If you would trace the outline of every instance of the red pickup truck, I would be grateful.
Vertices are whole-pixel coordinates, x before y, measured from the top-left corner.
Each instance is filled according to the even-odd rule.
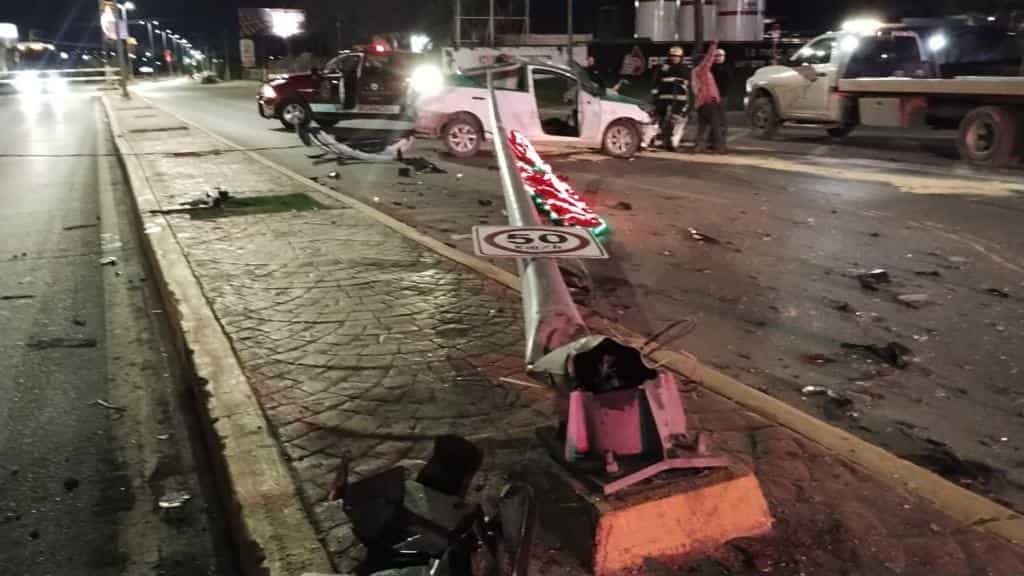
[[[322,70],[314,69],[305,74],[297,74],[272,80],[262,85],[258,97],[258,108],[261,116],[270,119],[277,118],[287,129],[294,129],[296,125],[308,125],[312,120],[324,127],[329,127],[344,119],[373,117],[396,118],[412,114],[409,79],[417,67],[425,63],[425,56],[421,54],[371,49],[363,51],[343,51],[330,60]]]

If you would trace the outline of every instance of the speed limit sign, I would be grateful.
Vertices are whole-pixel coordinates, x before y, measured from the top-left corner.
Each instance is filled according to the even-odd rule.
[[[554,227],[475,226],[473,230],[475,253],[480,256],[525,258],[530,257],[575,258],[605,259],[609,257],[604,248],[589,231],[581,228]]]

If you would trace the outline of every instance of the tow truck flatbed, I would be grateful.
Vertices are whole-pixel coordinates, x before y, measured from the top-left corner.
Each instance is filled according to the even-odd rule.
[[[837,82],[839,92],[883,94],[973,95],[984,96],[1024,96],[1024,77],[976,76],[958,76],[953,78],[943,79],[904,78],[899,77],[841,79]]]

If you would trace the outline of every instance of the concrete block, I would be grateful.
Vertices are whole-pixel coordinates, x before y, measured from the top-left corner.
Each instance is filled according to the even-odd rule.
[[[565,468],[548,457],[535,456],[528,460],[522,470],[523,477],[534,489],[538,499],[539,520],[544,530],[559,539],[563,547],[596,576],[607,576],[642,572],[645,559],[655,559],[670,566],[679,567],[712,553],[729,541],[737,538],[761,536],[771,531],[773,520],[758,481],[750,471],[738,465],[693,476],[665,474],[669,479],[656,479],[608,498],[595,488],[570,475]]]

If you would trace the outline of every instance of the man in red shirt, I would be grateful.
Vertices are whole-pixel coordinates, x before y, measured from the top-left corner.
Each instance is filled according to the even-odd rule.
[[[696,93],[695,101],[698,115],[698,131],[695,152],[704,152],[709,144],[715,153],[726,153],[726,142],[722,128],[725,122],[723,115],[722,97],[714,77],[712,70],[719,42],[715,40],[707,49],[701,62],[694,70],[692,76],[692,84]]]

